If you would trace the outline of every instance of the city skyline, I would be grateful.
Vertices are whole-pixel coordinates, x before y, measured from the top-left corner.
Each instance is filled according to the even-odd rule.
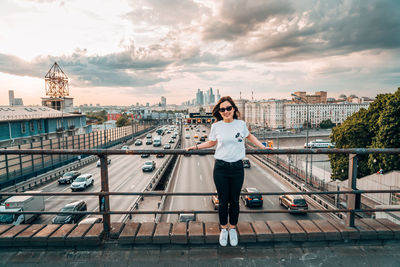
[[[206,91],[210,87],[219,89],[221,96],[230,95],[235,98],[251,99],[254,91],[254,99],[289,98],[292,92],[305,91],[311,94],[318,91],[326,91],[328,96],[337,98],[341,94],[374,97],[380,93],[393,93],[400,84],[400,65],[398,61],[400,49],[400,3],[396,1],[328,1],[263,1],[259,2],[243,1],[121,1],[114,3],[103,1],[40,1],[20,0],[0,2],[0,13],[2,17],[0,40],[0,105],[8,105],[8,91],[12,90],[23,99],[25,105],[40,104],[40,97],[45,96],[44,77],[54,62],[58,63],[70,79],[70,96],[74,98],[75,105],[87,103],[106,105],[130,105],[138,102],[154,104],[160,102],[160,95],[164,96],[169,104],[179,104],[194,98],[198,89]]]

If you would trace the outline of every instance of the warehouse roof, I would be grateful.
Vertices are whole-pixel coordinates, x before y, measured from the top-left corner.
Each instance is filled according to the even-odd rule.
[[[10,121],[25,120],[38,119],[55,118],[68,117],[77,116],[81,116],[81,114],[77,114],[63,113],[60,111],[55,110],[48,107],[42,106],[0,106],[0,121]]]

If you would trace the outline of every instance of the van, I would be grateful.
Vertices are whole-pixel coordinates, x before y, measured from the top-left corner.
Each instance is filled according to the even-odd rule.
[[[37,196],[21,195],[19,196],[13,196],[9,198],[4,202],[4,206],[0,206],[1,211],[17,212],[26,211],[44,211],[45,207],[44,196]],[[16,214],[11,213],[7,214],[0,214],[0,224],[11,224],[16,225],[23,224],[27,224],[31,222],[41,215],[39,214]],[[40,191],[26,191],[26,193],[40,193]]]

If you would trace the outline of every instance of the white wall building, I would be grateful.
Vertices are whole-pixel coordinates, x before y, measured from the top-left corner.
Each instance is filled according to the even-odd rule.
[[[342,102],[344,103],[319,104],[315,104],[309,105],[309,119],[310,123],[313,127],[319,125],[322,121],[330,119],[334,124],[342,123],[348,117],[357,112],[362,108],[368,109],[370,103],[354,103]],[[302,125],[304,125],[307,119],[307,106],[304,104],[286,104],[284,107],[284,128],[302,128]]]

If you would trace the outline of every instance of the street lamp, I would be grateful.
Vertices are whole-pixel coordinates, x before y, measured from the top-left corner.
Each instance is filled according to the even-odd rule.
[[[291,95],[297,100],[298,100],[306,104],[306,148],[308,148],[309,144],[308,137],[309,139],[309,105],[308,101],[305,100],[295,94],[292,93]],[[306,154],[306,162],[305,177],[305,181],[307,185],[308,167],[308,154]]]

